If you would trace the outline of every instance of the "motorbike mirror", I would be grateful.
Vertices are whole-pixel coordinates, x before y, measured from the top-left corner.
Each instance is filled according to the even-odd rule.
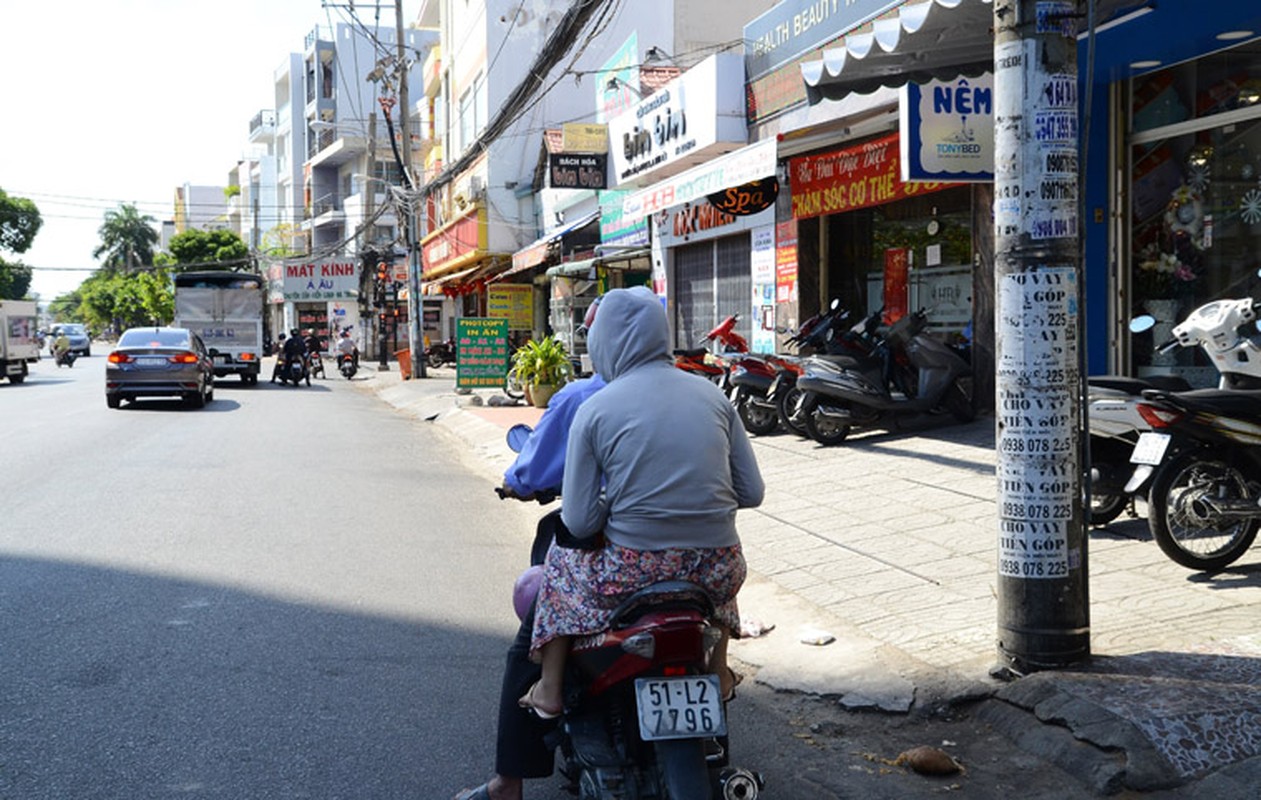
[[[519,453],[534,430],[528,424],[522,423],[518,423],[510,428],[507,432],[506,437],[507,444],[512,451]]]
[[[1129,330],[1136,334],[1145,332],[1153,328],[1156,323],[1156,319],[1150,315],[1141,315],[1131,320],[1129,324]]]
[[[830,304],[830,308],[833,312],[839,308],[839,298],[834,298]]]

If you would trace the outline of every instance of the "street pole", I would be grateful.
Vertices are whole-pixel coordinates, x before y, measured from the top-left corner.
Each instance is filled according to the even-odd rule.
[[[1066,666],[1086,660],[1090,656],[1086,534],[1083,516],[1083,480],[1079,450],[1080,431],[1079,306],[1078,105],[1075,31],[1079,3],[1075,0],[995,0],[995,200],[995,306],[998,510],[998,667],[1018,672]]]
[[[408,254],[407,282],[408,286],[408,338],[411,362],[411,375],[420,378],[427,378],[422,332],[421,265],[416,238],[416,213],[408,205],[405,226]],[[404,38],[402,0],[396,0],[396,30],[401,133],[401,145],[404,177],[409,199],[419,199],[411,168],[411,148],[408,67]]]

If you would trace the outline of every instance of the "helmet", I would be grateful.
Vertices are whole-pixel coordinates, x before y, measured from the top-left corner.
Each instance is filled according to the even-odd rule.
[[[513,601],[514,609],[519,619],[524,621],[528,614],[538,593],[542,580],[544,569],[542,565],[535,565],[528,568],[516,579],[513,589]]]
[[[296,328],[292,328],[289,333],[291,337],[295,337],[300,335],[298,329]]]

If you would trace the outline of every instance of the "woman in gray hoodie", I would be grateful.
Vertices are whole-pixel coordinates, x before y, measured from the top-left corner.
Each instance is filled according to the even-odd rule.
[[[618,604],[636,590],[663,580],[684,579],[703,585],[715,600],[718,619],[729,635],[740,630],[736,595],[747,572],[735,526],[736,509],[754,507],[762,502],[764,486],[749,440],[733,407],[714,384],[673,367],[667,319],[660,299],[644,287],[607,292],[587,339],[593,365],[608,385],[579,408],[570,431],[564,471],[562,519],[572,534],[581,539],[604,535],[605,545],[593,551],[552,547],[537,603],[531,654],[542,664],[542,677],[520,701],[545,718],[561,713],[563,668],[571,637],[603,632]],[[736,676],[726,666],[726,637],[711,655],[711,669],[720,677],[724,698],[731,694]]]

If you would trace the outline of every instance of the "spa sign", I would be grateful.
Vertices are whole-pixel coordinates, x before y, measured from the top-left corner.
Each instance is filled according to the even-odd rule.
[[[900,179],[899,136],[894,134],[856,146],[819,155],[806,156],[789,160],[793,218],[800,219],[870,207],[952,187],[954,183],[906,183]]]

